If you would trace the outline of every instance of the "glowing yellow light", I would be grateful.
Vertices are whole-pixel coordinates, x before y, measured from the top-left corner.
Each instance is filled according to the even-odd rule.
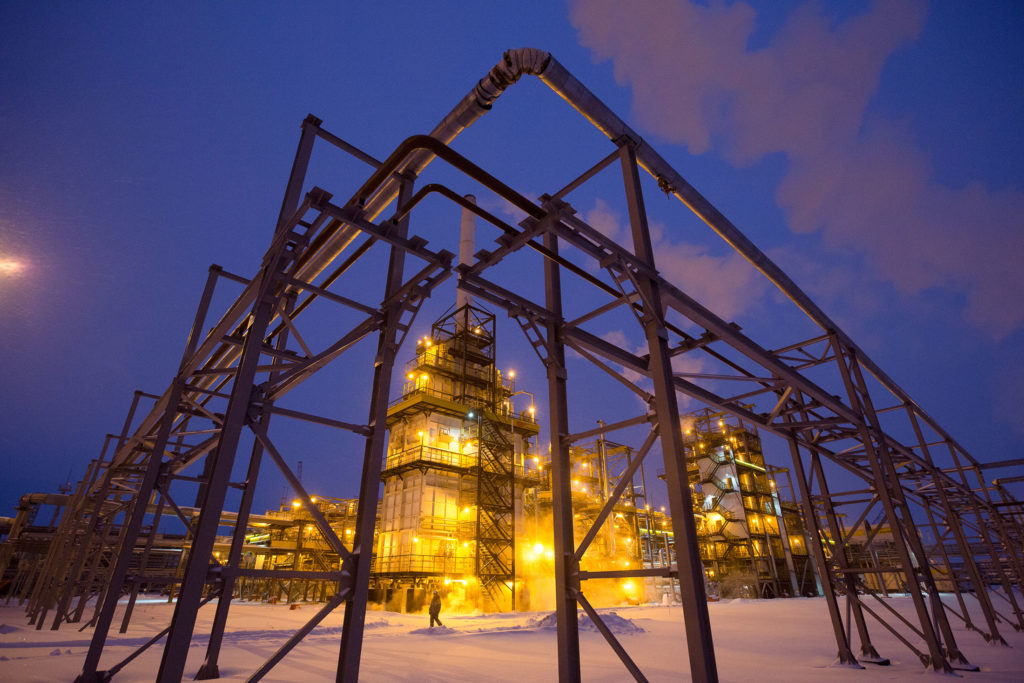
[[[414,380],[415,376],[414,373],[410,373],[407,375],[407,379],[412,380]]]
[[[580,484],[579,483],[578,480],[574,480],[576,479],[572,480],[572,484],[575,486]]]
[[[300,506],[301,505],[301,501],[297,500],[295,500],[292,502],[292,506],[296,508]]]
[[[463,547],[468,547],[469,543],[468,542],[464,542],[463,545]]]
[[[529,408],[529,412],[531,416],[534,416],[536,411],[535,412],[535,408],[532,404]]]
[[[508,372],[510,378],[514,378],[515,376],[515,372],[514,370],[510,370],[509,373]]]
[[[774,481],[770,481],[770,485],[771,487],[775,487],[776,485]]]
[[[686,429],[684,432],[684,434],[688,435],[692,433],[692,430],[690,429]]]
[[[414,543],[418,543],[419,541],[418,537],[413,537],[413,541]]]
[[[474,330],[474,333],[479,335],[480,333],[481,335],[481,329],[480,327],[476,327]]]
[[[629,592],[633,590],[634,586],[632,582],[628,581],[622,584],[623,589]]]
[[[469,508],[468,506],[463,509],[463,514],[469,514],[470,510],[470,506]]]
[[[349,535],[353,534],[353,530],[351,529],[347,529],[345,533],[348,535]]]
[[[430,378],[429,377],[427,374],[422,374],[420,378],[421,380],[425,381]]]
[[[422,438],[424,434],[424,433],[422,430],[417,432],[417,436]]]
[[[313,526],[311,525],[307,525],[306,527],[306,531],[309,532],[313,530]]]
[[[536,543],[533,548],[533,552],[538,555],[543,554],[545,549],[542,543]]]
[[[317,502],[317,498],[315,496],[311,497],[311,499],[312,504]]]
[[[539,463],[539,457],[535,456],[533,459],[535,463]]]
[[[0,259],[0,275],[11,276],[21,273],[25,268],[25,264],[19,261],[12,259]]]
[[[432,345],[432,341],[429,339],[428,338],[425,342],[426,346],[428,346],[428,347]]]
[[[660,507],[660,511],[664,513],[665,512],[665,508],[666,507],[662,506]]]

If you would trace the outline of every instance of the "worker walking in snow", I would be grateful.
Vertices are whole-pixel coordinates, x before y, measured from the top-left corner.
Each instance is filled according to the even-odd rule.
[[[441,607],[441,600],[437,590],[434,590],[432,599],[429,606],[430,624],[431,629],[434,625],[435,620],[438,626],[443,626],[443,625],[439,618],[439,615]]]

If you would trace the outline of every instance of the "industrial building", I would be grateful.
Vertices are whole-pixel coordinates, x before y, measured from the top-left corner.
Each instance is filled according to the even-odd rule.
[[[523,491],[536,486],[539,474],[535,464],[537,425],[532,400],[517,407],[514,370],[503,374],[495,364],[496,335],[494,315],[465,303],[433,323],[430,333],[417,341],[414,358],[407,363],[403,390],[388,408],[389,441],[382,472],[383,494],[378,518],[374,570],[378,600],[403,610],[421,607],[427,590],[441,589],[450,600],[468,601],[492,611],[511,610],[516,604],[516,545],[525,537]]]
[[[643,511],[646,507],[646,482],[634,483],[634,478],[625,474],[635,457],[633,448],[601,437],[593,441],[569,448],[574,539],[583,539],[596,525],[596,531],[580,562],[581,571],[609,571],[652,566],[652,555],[644,545]],[[552,557],[551,521],[553,513],[551,453],[547,452],[538,462],[542,477],[537,488],[528,493],[528,516],[535,544],[526,549],[527,561],[534,567],[530,577],[535,580],[549,576]],[[601,604],[617,604],[624,601],[635,602],[646,599],[660,599],[661,586],[649,586],[632,578],[604,579],[595,599]],[[531,588],[533,594],[540,593],[539,586]],[[611,494],[621,488],[621,495],[616,497]],[[600,518],[607,505],[606,517]]]
[[[541,606],[553,559],[550,525],[552,514],[551,453],[538,448],[536,410],[531,392],[516,389],[515,371],[498,369],[495,317],[484,309],[465,303],[440,317],[416,343],[414,355],[405,365],[402,389],[388,409],[389,442],[381,473],[383,492],[377,515],[370,602],[381,610],[421,611],[432,590],[440,590],[451,609],[515,610]],[[775,475],[766,467],[756,431],[731,416],[706,410],[684,416],[685,450],[701,557],[711,596],[774,597],[815,593],[801,516],[794,502],[781,498]],[[636,456],[634,448],[603,437],[569,448],[575,538],[584,538],[617,487],[623,489],[583,557],[580,568],[592,571],[671,566],[675,561],[674,531],[663,507],[649,504],[647,473],[642,463],[626,483],[621,481]],[[341,539],[352,540],[359,500],[325,497],[322,492],[310,497],[311,507],[299,500],[283,500],[279,509],[249,516],[241,562],[248,569],[306,572],[340,567],[340,557],[315,524],[314,508]],[[46,556],[69,497],[64,494],[26,496],[8,542],[0,546],[0,565],[21,559],[12,592],[26,598],[31,595],[31,567]],[[325,601],[335,593],[330,581],[265,575],[241,578],[233,585],[236,599],[276,602]],[[676,583],[669,578],[609,580],[597,603],[677,600]],[[186,536],[162,534],[149,550],[148,564],[169,578],[159,585],[170,595],[190,545]],[[231,536],[215,541],[214,558],[228,556]],[[43,503],[54,506],[48,521],[33,525]],[[226,512],[222,524],[234,526],[237,516]],[[193,517],[199,511],[187,507],[182,513]]]
[[[705,409],[683,418],[687,461],[701,557],[708,578],[725,597],[770,597],[817,594],[810,568],[805,528],[798,508],[792,498],[784,498],[776,476],[786,473],[766,465],[758,432],[731,415]]]
[[[382,162],[306,117],[273,236],[256,273],[248,278],[211,267],[177,371],[162,394],[136,394],[119,434],[111,436],[49,528],[49,545],[17,565],[18,589],[35,628],[87,621],[94,629],[79,681],[104,681],[160,641],[159,681],[181,681],[198,634],[207,650],[196,679],[216,678],[233,597],[327,601],[251,675],[259,681],[333,611],[344,606],[337,679],[359,680],[366,612],[374,603],[416,610],[419,593],[435,585],[494,610],[543,604],[538,587],[548,587],[557,622],[557,665],[560,681],[581,680],[580,607],[635,680],[646,678],[594,605],[639,597],[638,580],[657,595],[678,592],[692,679],[718,680],[707,599],[709,582],[768,596],[804,593],[811,565],[832,630],[822,643],[844,666],[888,662],[872,644],[869,624],[886,629],[927,668],[977,670],[956,643],[961,634],[1004,645],[999,628],[1024,628],[1019,592],[1024,576],[1020,504],[988,485],[983,470],[1013,463],[980,463],[913,400],[774,263],[640,136],[546,51],[511,49],[428,135],[411,136]],[[608,138],[608,156],[534,200],[449,146],[523,76],[538,77]],[[659,271],[644,199],[644,184],[682,201],[685,219],[709,226],[800,309],[800,324],[759,340],[700,303]],[[463,299],[417,343],[411,364],[403,369],[403,345],[423,302],[454,278],[460,291],[514,318],[545,368],[544,419],[551,444],[537,444],[535,414],[496,363],[495,316]],[[337,501],[310,494],[284,454],[286,421],[326,428],[363,457],[356,498]],[[114,665],[100,661],[116,620],[126,629],[138,591],[161,588],[175,597],[174,613],[166,630]],[[453,252],[433,247],[410,219],[455,204],[486,222],[494,243],[455,262]],[[293,392],[326,366],[345,362],[346,372],[364,367],[365,414],[339,414],[322,403],[301,401]],[[620,184],[632,239],[616,241],[587,221],[578,192],[601,173]],[[569,415],[567,352],[577,353],[585,372],[613,379],[628,400],[608,406],[609,415]],[[370,166],[341,201],[306,178],[317,140]],[[273,514],[252,513],[261,465],[285,478],[295,498]],[[779,490],[782,471],[764,463],[758,434],[772,434],[789,451],[796,509]],[[886,585],[870,578],[898,573],[914,609],[909,617],[877,609]],[[654,508],[641,465],[657,443],[668,511]],[[493,279],[511,260],[531,265],[535,287],[503,286]],[[855,552],[889,528],[892,551],[861,562]],[[609,434],[632,428],[649,430],[641,446],[611,444]],[[679,394],[710,408],[684,424]],[[197,632],[196,612],[216,600],[206,638]],[[939,579],[947,580],[960,609],[938,600]],[[467,200],[465,190],[486,191],[488,211]],[[964,604],[974,600],[985,622],[970,623]],[[692,357],[701,371],[683,373],[673,361]],[[220,282],[238,289],[231,298],[214,295]],[[375,349],[350,361],[364,339]],[[406,384],[396,403],[391,401],[396,379]]]

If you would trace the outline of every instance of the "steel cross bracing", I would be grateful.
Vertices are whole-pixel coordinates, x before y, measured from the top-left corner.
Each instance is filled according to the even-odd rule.
[[[664,576],[680,581],[691,676],[696,680],[718,679],[683,451],[677,394],[686,395],[786,440],[790,449],[812,551],[842,663],[885,662],[870,642],[869,624],[878,622],[937,670],[970,666],[951,634],[947,613],[968,621],[966,601],[978,601],[986,623],[970,625],[998,644],[998,625],[1024,626],[1014,592],[1022,583],[1019,516],[1004,514],[981,476],[980,465],[869,359],[796,285],[639,137],[546,52],[512,50],[430,135],[409,138],[381,163],[307,119],[271,245],[256,276],[249,280],[212,268],[177,376],[129,436],[127,426],[111,458],[77,494],[63,534],[110,552],[54,552],[37,574],[39,606],[60,603],[59,618],[68,618],[68,594],[82,602],[97,582],[106,587],[93,617],[94,637],[79,681],[105,680],[139,654],[101,671],[100,658],[121,594],[164,582],[182,586],[157,678],[179,681],[200,606],[216,600],[217,609],[200,678],[215,678],[233,580],[262,572],[241,567],[237,558],[261,465],[269,457],[311,512],[316,509],[269,433],[272,414],[342,429],[365,440],[355,540],[345,543],[321,517],[315,525],[340,558],[340,566],[289,573],[334,581],[336,590],[325,606],[252,675],[260,679],[335,607],[346,607],[337,678],[358,678],[390,381],[397,354],[422,301],[454,272],[462,289],[511,313],[546,366],[551,441],[559,679],[580,680],[577,606],[587,613],[632,676],[643,681],[642,668],[608,629],[587,598],[587,580],[626,576]],[[647,421],[653,425],[631,468],[660,444],[676,545],[676,565],[642,570],[585,572],[579,562],[596,531],[575,544],[570,491],[567,347],[647,401],[648,414],[602,427],[601,434]],[[663,278],[652,250],[639,170],[653,175],[660,189],[676,196],[792,299],[822,331],[819,336],[769,351]],[[446,146],[523,74],[537,75],[611,139],[616,147],[606,158],[551,196],[534,203]],[[351,423],[281,407],[278,403],[298,385],[366,339],[376,338],[376,350],[366,423]],[[454,200],[500,231],[494,250],[478,252],[474,264],[453,268],[452,253],[432,250],[410,231],[410,217],[426,196]],[[617,244],[579,218],[565,198],[618,161],[632,237],[632,249]],[[350,152],[376,169],[343,206],[317,188],[301,198],[309,158],[317,137]],[[458,199],[461,194],[433,182],[414,192],[413,184],[432,160],[440,160],[528,217],[517,227]],[[545,297],[541,303],[488,280],[488,271],[519,252],[532,252],[543,262]],[[133,566],[155,546],[162,518],[180,519],[186,530],[188,551],[178,572],[164,577]],[[873,511],[891,531],[895,560],[885,567],[856,567],[849,561],[857,529],[865,531]],[[336,287],[359,258],[383,249],[390,255],[385,284],[376,304],[365,303],[365,289]],[[360,317],[334,341],[316,346],[306,341],[305,316],[312,305],[340,307]],[[588,328],[605,313],[629,311],[642,355],[610,343]],[[877,573],[899,574],[914,603],[913,618],[891,612],[867,579]],[[606,297],[606,303],[566,321],[563,276]],[[215,285],[226,278],[244,289],[208,332],[204,332]],[[243,433],[253,435],[245,480],[230,481]],[[715,372],[679,373],[672,362],[690,353],[706,358]],[[228,558],[212,555],[216,531],[229,520],[235,526]],[[850,495],[863,499],[857,522],[845,527],[836,508],[850,504]],[[196,515],[187,514],[176,491],[186,482],[194,485]],[[830,491],[839,470],[864,483],[855,491]],[[839,604],[844,595],[861,643],[857,655]],[[633,472],[624,475],[593,527],[599,529]],[[950,584],[958,604],[948,606],[939,599],[937,577]],[[223,511],[227,493],[242,492],[236,515]],[[1003,603],[997,609],[987,597],[993,582]],[[921,526],[934,530],[926,543]],[[377,219],[391,205],[391,217]]]

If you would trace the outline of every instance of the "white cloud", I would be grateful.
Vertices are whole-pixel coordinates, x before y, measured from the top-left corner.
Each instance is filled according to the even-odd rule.
[[[905,125],[867,115],[888,57],[920,36],[927,8],[922,0],[876,1],[860,14],[835,23],[812,1],[797,7],[763,48],[747,49],[759,18],[747,3],[713,0],[705,5],[652,0],[624,3],[607,0],[578,0],[571,3],[571,17],[582,41],[599,60],[612,59],[616,80],[633,88],[633,118],[647,131],[699,154],[715,150],[737,166],[752,163],[772,154],[784,154],[790,166],[775,196],[794,232],[820,231],[826,248],[862,252],[875,273],[910,295],[932,287],[950,287],[966,293],[966,319],[998,339],[1024,324],[1024,270],[1018,263],[1024,253],[1024,194],[1018,188],[995,192],[976,182],[956,189],[936,181],[928,155],[916,144]],[[678,258],[700,264],[702,255],[683,251]],[[719,292],[714,295],[728,306],[728,297]]]
[[[730,321],[757,303],[767,289],[767,281],[741,256],[735,253],[720,256],[712,255],[705,246],[672,240],[668,228],[656,222],[651,222],[650,230],[657,268],[664,278],[725,320]],[[584,212],[584,220],[607,237],[621,244],[625,242],[628,232],[623,218],[603,200],[597,198],[594,207]]]

